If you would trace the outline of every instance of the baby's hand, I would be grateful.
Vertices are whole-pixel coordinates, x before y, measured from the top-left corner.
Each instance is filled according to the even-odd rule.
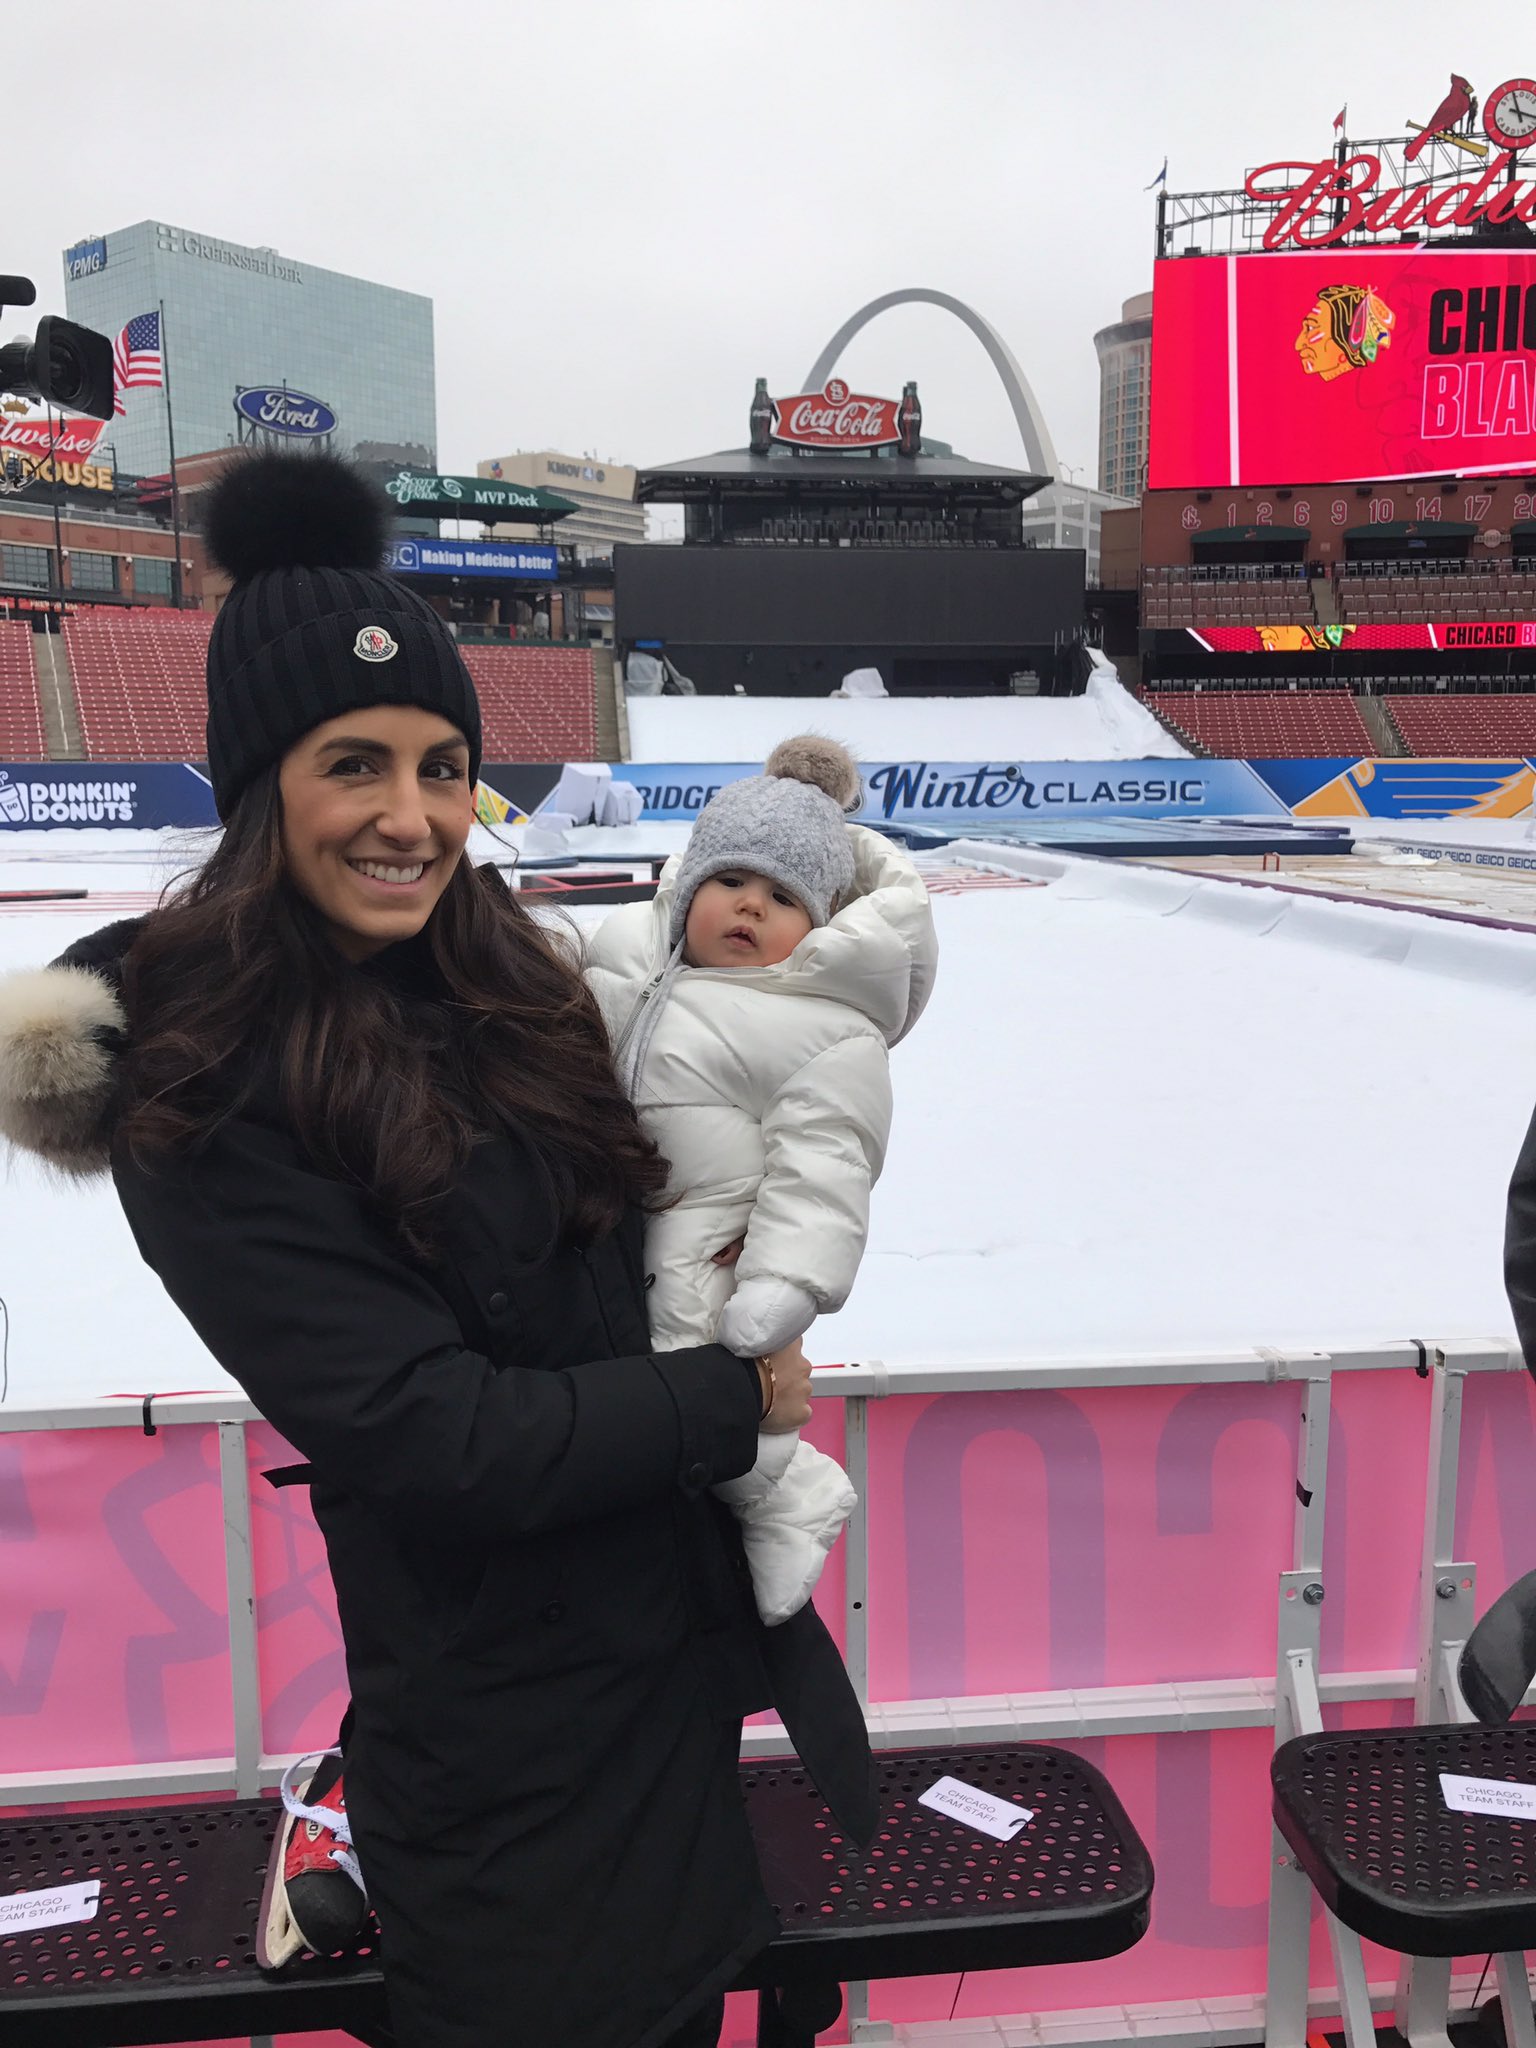
[[[739,1259],[745,1247],[745,1236],[744,1234],[712,1255],[711,1263],[721,1267],[733,1266]]]

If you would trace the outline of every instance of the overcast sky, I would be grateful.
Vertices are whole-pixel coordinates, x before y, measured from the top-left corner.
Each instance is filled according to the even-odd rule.
[[[554,447],[647,465],[743,443],[754,377],[788,394],[841,321],[872,297],[906,285],[938,288],[972,304],[1005,335],[1044,408],[1061,461],[1097,476],[1097,374],[1091,335],[1152,280],[1153,179],[1166,153],[1171,190],[1234,185],[1257,162],[1321,156],[1345,100],[1354,134],[1398,133],[1436,108],[1455,68],[1482,94],[1509,75],[1536,75],[1536,17],[1515,3],[1483,9],[1449,0],[1358,0],[1325,9],[1202,0],[568,0],[306,0],[159,0],[147,10],[76,0],[21,60],[28,82],[9,101],[6,228],[0,266],[37,279],[40,311],[63,309],[62,249],[148,216],[431,295],[436,305],[439,459],[449,471],[514,448]],[[856,388],[889,394],[918,379],[926,430],[974,458],[1024,463],[1013,419],[979,344],[948,315],[912,306],[885,314],[854,340],[840,366]]]

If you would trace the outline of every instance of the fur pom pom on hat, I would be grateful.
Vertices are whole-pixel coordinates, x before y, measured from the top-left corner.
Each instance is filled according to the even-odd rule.
[[[380,704],[404,705],[440,713],[470,742],[470,777],[478,775],[481,749],[480,712],[473,683],[447,626],[419,595],[382,570],[392,510],[383,493],[349,462],[331,455],[265,449],[232,461],[206,495],[204,525],[209,551],[234,582],[212,628],[207,661],[209,770],[219,816],[226,819],[247,784],[314,727],[342,714]]]
[[[674,949],[682,939],[694,893],[710,877],[738,868],[761,874],[793,893],[817,928],[826,924],[853,883],[855,867],[846,814],[860,805],[863,787],[856,763],[840,743],[811,733],[782,741],[770,754],[763,774],[726,785],[701,811],[682,858],[674,888],[669,939]]]

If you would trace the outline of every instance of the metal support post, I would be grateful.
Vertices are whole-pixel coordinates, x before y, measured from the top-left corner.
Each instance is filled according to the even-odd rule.
[[[1500,1953],[1494,1960],[1503,2016],[1506,2048],[1536,2048],[1536,2017],[1533,2012],[1530,1984],[1524,1955],[1519,1952]]]
[[[1443,1351],[1431,1351],[1431,1406],[1419,1588],[1417,1658],[1414,1701],[1416,1724],[1465,1723],[1473,1719],[1456,1682],[1457,1661],[1473,1622],[1475,1569],[1453,1557],[1465,1370],[1447,1365]],[[1450,1963],[1447,1959],[1405,1956],[1400,1966],[1394,2002],[1394,2023],[1412,2048],[1449,2048]]]
[[[849,1396],[844,1403],[844,1464],[858,1500],[844,1534],[845,1604],[845,1663],[861,1706],[869,1705],[868,1647],[869,1583],[869,1538],[868,1515],[869,1476],[868,1403],[864,1396]]]
[[[844,1464],[859,1501],[844,1532],[845,1600],[845,1659],[859,1704],[867,1710],[869,1702],[869,1475],[868,1398],[850,1395],[844,1402]],[[851,2041],[864,2042],[890,2038],[890,2026],[885,2023],[872,2023],[869,2018],[869,1988],[866,1981],[852,1981],[845,1986],[846,2011]]]
[[[235,1796],[250,1799],[259,1794],[262,1747],[262,1724],[245,1426],[239,1422],[221,1422],[218,1427],[235,1744]]]
[[[1332,1373],[1324,1369],[1304,1382],[1298,1450],[1293,1569],[1280,1576],[1275,1729],[1277,1747],[1294,1737],[1323,1730],[1317,1679],[1320,1661],[1320,1612],[1326,1589],[1321,1576]],[[1266,2048],[1304,2048],[1307,2035],[1312,1888],[1277,1828],[1273,1830],[1265,2030]],[[1341,2015],[1348,2048],[1374,2048],[1374,2027],[1360,1938],[1327,1914]]]

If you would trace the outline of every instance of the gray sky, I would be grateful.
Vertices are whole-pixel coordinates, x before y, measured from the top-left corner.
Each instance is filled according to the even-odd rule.
[[[1453,0],[1357,0],[1327,9],[1198,0],[629,0],[259,0],[161,0],[136,15],[104,0],[77,0],[26,59],[27,91],[13,96],[6,135],[10,203],[0,266],[36,277],[40,311],[63,309],[62,249],[147,216],[432,295],[436,305],[439,453],[448,470],[512,448],[551,446],[644,465],[743,443],[754,376],[789,393],[835,328],[867,299],[907,284],[934,287],[970,302],[1005,334],[1045,410],[1061,461],[1097,474],[1097,373],[1091,334],[1151,281],[1153,197],[1143,191],[1167,154],[1171,190],[1233,185],[1257,162],[1323,155],[1341,102],[1355,134],[1397,133],[1433,112],[1456,69],[1483,95],[1507,76],[1536,74],[1536,21],[1515,4],[1477,10]],[[918,378],[927,430],[973,457],[1023,464],[1012,416],[977,342],[947,315],[910,306],[885,315],[854,341],[840,366],[856,388],[891,394]]]

